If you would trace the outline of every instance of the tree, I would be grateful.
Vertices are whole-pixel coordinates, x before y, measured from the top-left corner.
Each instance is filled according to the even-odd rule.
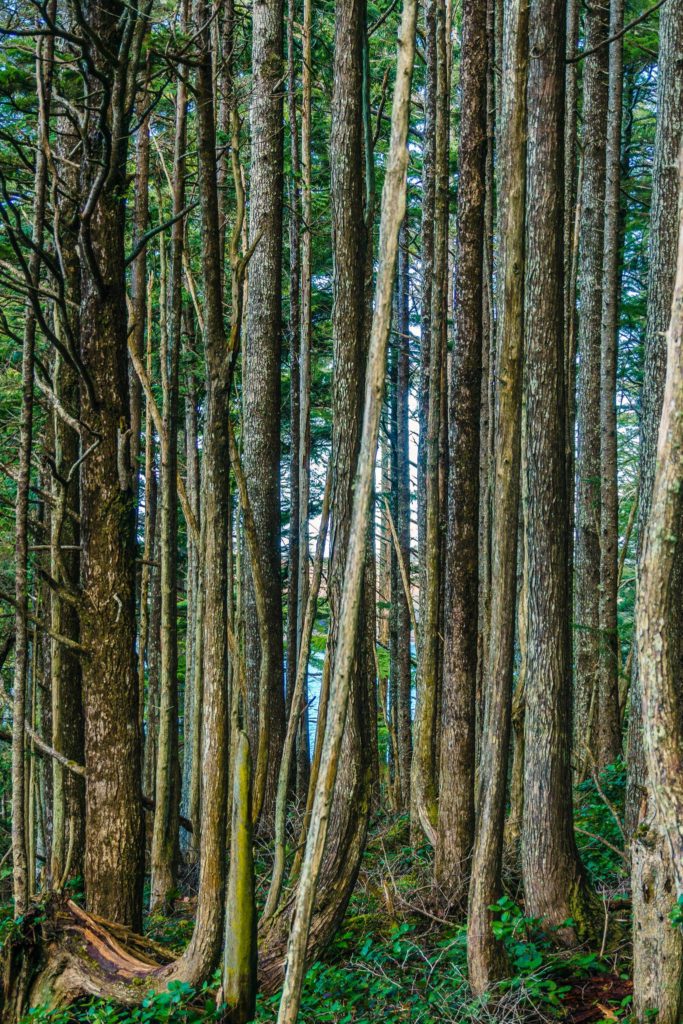
[[[250,111],[251,145],[249,232],[252,244],[258,238],[258,259],[253,262],[249,278],[246,337],[243,363],[244,465],[259,545],[263,553],[266,589],[267,627],[274,650],[268,681],[268,706],[263,709],[254,694],[249,702],[249,733],[256,760],[254,812],[272,818],[285,725],[282,668],[282,611],[279,546],[280,528],[280,490],[279,486],[281,305],[283,178],[282,88],[283,0],[253,0],[252,64],[253,80]],[[247,674],[250,681],[259,679],[260,663],[255,598],[251,582],[245,588]],[[256,730],[255,714],[267,725]],[[257,750],[265,735],[266,750]]]
[[[502,270],[499,357],[499,401],[494,438],[494,485],[492,509],[492,538],[491,615],[488,657],[484,679],[486,705],[479,772],[478,820],[469,892],[468,962],[471,985],[476,993],[485,991],[501,970],[501,952],[492,932],[490,909],[500,894],[513,665],[518,531],[510,528],[519,512],[522,411],[521,407],[524,324],[524,219],[526,180],[526,157],[525,153],[528,5],[522,0],[506,11],[503,33],[503,58],[504,80],[501,111],[502,118],[500,183],[503,200],[500,216],[502,246],[501,259]]]
[[[641,538],[646,535],[655,475],[658,431],[662,408],[666,367],[665,335],[674,285],[677,248],[676,219],[678,188],[676,165],[683,125],[681,119],[683,31],[683,15],[675,6],[663,9],[660,21],[660,42],[657,105],[658,112],[653,161],[653,187],[650,226],[647,315],[642,400],[640,494],[638,517]],[[679,1016],[681,980],[683,976],[683,946],[679,931],[659,928],[670,911],[674,882],[671,855],[656,812],[655,795],[642,744],[642,716],[631,714],[628,743],[630,801],[632,806],[633,836],[631,859],[632,888],[634,895],[634,1005],[638,1020],[642,1022],[655,1007],[663,1021],[674,1021]],[[631,707],[637,709],[642,703],[637,650],[631,687]],[[677,609],[672,605],[670,627],[673,634],[680,630]],[[642,573],[643,561],[642,550],[638,561]]]
[[[580,301],[578,338],[579,364],[577,389],[576,530],[575,555],[576,697],[575,702],[575,745],[580,761],[592,756],[598,757],[600,766],[614,759],[610,750],[605,761],[595,747],[592,736],[597,726],[599,711],[600,622],[599,615],[600,571],[600,401],[601,397],[600,352],[603,268],[605,191],[605,168],[608,92],[608,50],[609,6],[604,4],[589,4],[586,11],[586,58],[584,62],[583,103],[584,116],[582,210],[579,232],[579,289]]]
[[[474,828],[475,704],[477,663],[479,479],[483,291],[485,167],[487,125],[485,64],[487,59],[486,12],[481,3],[464,5],[461,59],[461,143],[459,153],[458,219],[455,288],[455,347],[450,372],[448,507],[446,598],[446,622],[440,744],[439,809],[435,867],[436,878],[448,904],[461,902],[465,895]]]
[[[570,755],[570,651],[567,570],[567,489],[564,436],[563,223],[564,61],[564,12],[562,3],[542,4],[532,0],[529,16],[529,35],[527,209],[525,277],[525,385],[528,426],[525,443],[526,489],[528,505],[525,526],[529,586],[528,590],[524,800],[522,862],[527,913],[559,927],[571,917],[576,924],[566,929],[568,939],[590,933],[592,925],[587,891],[573,833]],[[543,586],[534,585],[543,576]]]

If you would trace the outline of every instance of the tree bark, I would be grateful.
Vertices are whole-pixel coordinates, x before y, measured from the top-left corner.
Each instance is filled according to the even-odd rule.
[[[501,291],[499,320],[498,399],[494,433],[494,477],[492,511],[491,566],[491,612],[488,662],[484,678],[485,710],[478,784],[478,822],[469,895],[468,958],[470,983],[477,994],[484,992],[502,969],[502,955],[492,932],[490,907],[500,896],[514,649],[518,530],[510,528],[519,515],[522,407],[522,371],[524,327],[524,233],[526,186],[526,92],[529,7],[526,0],[519,0],[506,10],[503,33],[503,85],[500,139],[500,175]]]
[[[599,673],[597,691],[597,714],[594,742],[596,766],[600,768],[615,761],[621,752],[621,722],[619,700],[619,672],[617,616],[618,539],[617,418],[617,366],[620,281],[621,139],[623,83],[623,41],[621,37],[609,46],[609,74],[604,225],[601,336],[600,454],[601,466],[599,619],[600,623]],[[611,0],[609,38],[617,35],[623,26],[623,0]]]
[[[656,131],[652,173],[653,186],[650,217],[647,318],[646,323],[640,445],[641,459],[638,519],[639,537],[645,538],[651,507],[657,457],[658,432],[663,405],[667,357],[665,336],[670,314],[676,267],[679,185],[676,163],[683,135],[683,12],[678,5],[664,6],[660,17]],[[680,1018],[683,983],[683,939],[679,929],[661,927],[672,906],[675,883],[672,855],[657,808],[655,781],[648,768],[643,745],[643,717],[636,711],[642,705],[639,653],[636,648],[631,685],[631,713],[629,721],[628,756],[627,825],[632,836],[631,875],[633,898],[634,1008],[637,1022],[644,1024],[656,1009],[661,1024],[672,1024]],[[681,611],[672,604],[669,625],[673,638],[681,633]],[[639,571],[642,575],[644,562],[641,538],[638,554]]]
[[[645,759],[651,790],[649,812],[653,821],[655,842],[663,838],[670,865],[661,864],[674,884],[659,891],[660,922],[658,932],[646,936],[657,944],[651,951],[656,960],[650,970],[659,970],[659,989],[643,986],[636,994],[637,1019],[648,1019],[647,1007],[657,1007],[657,1019],[667,1022],[679,1019],[683,1000],[683,985],[681,981],[680,930],[662,915],[668,909],[669,916],[677,895],[679,908],[683,903],[683,736],[681,709],[683,697],[680,626],[682,608],[680,571],[683,519],[683,145],[679,154],[678,253],[671,318],[668,332],[666,375],[647,528],[643,544],[636,612],[636,633]],[[649,922],[635,918],[637,940],[642,949],[643,942],[642,926]],[[678,949],[666,933],[667,927],[678,931]],[[638,982],[646,980],[641,969],[635,974]]]
[[[267,627],[272,640],[273,660],[270,669],[268,708],[261,713],[267,715],[267,777],[262,812],[265,822],[272,821],[285,726],[282,666],[282,609],[280,559],[280,371],[283,174],[282,90],[283,0],[253,0],[252,58],[250,208],[249,234],[252,245],[258,237],[258,257],[250,267],[243,372],[244,431],[243,446],[244,468],[266,575]],[[253,584],[249,579],[245,593],[247,679],[259,680],[260,656]],[[260,700],[252,695],[250,702],[249,737],[256,764],[258,757],[257,718]],[[258,811],[260,800],[256,794],[255,807]]]
[[[590,933],[592,925],[587,892],[573,833],[570,755],[570,647],[567,572],[567,528],[568,520],[565,448],[564,331],[563,320],[563,187],[565,12],[561,0],[531,0],[529,23],[527,219],[525,282],[525,382],[527,409],[526,462],[528,513],[525,523],[529,586],[526,693],[524,803],[522,857],[526,914],[543,919],[546,926],[561,926],[570,917],[576,922],[572,928],[559,928],[556,937],[570,941]],[[542,587],[531,582],[543,579]]]
[[[605,165],[607,122],[609,49],[604,44],[608,37],[609,9],[607,3],[588,4],[586,12],[586,50],[593,51],[584,61],[583,104],[584,117],[582,211],[579,232],[579,285],[580,307],[578,341],[579,357],[577,411],[576,512],[575,577],[576,680],[574,718],[576,751],[579,763],[584,764],[595,749],[593,736],[599,700],[600,632],[599,606],[600,584],[600,429],[601,389],[600,358],[605,200]]]
[[[187,103],[186,86],[181,73],[176,88],[176,117],[173,162],[173,204],[172,215],[175,219],[172,229],[168,303],[168,329],[163,336],[160,356],[162,390],[161,491],[160,583],[161,587],[161,656],[159,730],[155,794],[156,809],[152,839],[151,860],[150,904],[153,908],[166,903],[176,887],[179,850],[178,820],[180,811],[181,783],[178,738],[179,698],[178,688],[177,571],[178,526],[177,507],[179,367],[183,311],[182,270],[185,224],[181,214],[185,204],[186,111]],[[185,0],[181,14],[181,28],[187,26],[187,4]]]
[[[460,75],[461,91],[461,112],[455,288],[455,346],[450,370],[448,499],[444,671],[441,717],[441,745],[438,823],[434,874],[447,905],[464,904],[474,835],[475,705],[477,666],[479,479],[483,305],[485,173],[487,133],[486,83],[487,41],[485,4],[467,1],[463,7]]]
[[[406,149],[416,22],[416,0],[405,0],[399,38],[399,54],[392,117],[391,142],[383,193],[376,300],[368,361],[362,433],[354,493],[352,519],[344,578],[330,710],[320,777],[318,782],[288,949],[287,968],[277,1024],[294,1024],[297,1018],[306,962],[309,931],[317,880],[321,870],[330,810],[342,745],[349,693],[357,647],[357,624],[362,602],[362,586],[365,568],[366,525],[370,511],[389,334],[399,229],[405,212],[407,153]]]

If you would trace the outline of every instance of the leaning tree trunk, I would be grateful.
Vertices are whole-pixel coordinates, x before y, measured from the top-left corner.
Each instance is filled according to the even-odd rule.
[[[347,715],[347,705],[358,648],[357,625],[363,601],[362,590],[365,568],[366,529],[373,489],[376,451],[382,407],[387,348],[391,324],[391,310],[399,230],[405,211],[407,156],[406,144],[410,106],[410,94],[415,43],[416,0],[405,0],[399,37],[399,54],[392,115],[391,143],[383,192],[376,299],[368,358],[363,423],[353,502],[352,519],[342,592],[335,666],[324,751],[296,902],[296,909],[288,947],[287,968],[277,1024],[296,1024],[307,957],[309,934],[317,881],[321,871],[330,811]]]
[[[331,615],[328,656],[335,662],[346,554],[351,541],[351,518],[360,438],[366,349],[364,280],[366,235],[363,214],[363,169],[359,159],[362,148],[362,72],[364,0],[354,0],[336,5],[331,147],[333,234],[335,245],[333,333],[334,354],[332,455],[334,470],[331,501],[330,556],[328,591]],[[328,840],[309,943],[315,949],[328,941],[345,911],[357,874],[365,842],[369,810],[369,729],[375,726],[368,714],[368,683],[364,653],[364,628],[359,626],[349,686],[348,706],[338,759],[337,792],[345,797],[336,801],[331,811]],[[273,989],[281,979],[290,913],[281,913],[269,922],[261,938],[261,977],[267,988]],[[324,736],[329,730],[329,714]]]

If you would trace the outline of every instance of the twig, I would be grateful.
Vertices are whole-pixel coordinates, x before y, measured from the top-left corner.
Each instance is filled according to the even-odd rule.
[[[617,33],[588,50],[582,52],[571,58],[567,58],[566,63],[571,64],[577,63],[589,56],[597,52],[604,47],[608,46],[622,38],[629,31],[645,20],[663,6],[666,0],[657,0],[659,1],[645,11],[626,25]]]

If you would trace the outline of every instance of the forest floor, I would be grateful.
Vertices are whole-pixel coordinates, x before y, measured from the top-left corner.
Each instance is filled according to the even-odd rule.
[[[614,942],[614,933],[629,936],[628,875],[621,851],[621,809],[623,804],[624,770],[618,765],[604,772],[597,786],[592,780],[581,785],[575,812],[577,838],[587,872],[605,907],[604,938],[600,949],[558,950],[539,922],[524,917],[518,876],[509,864],[506,869],[505,894],[496,906],[494,929],[504,943],[510,964],[509,977],[485,1000],[473,1000],[467,986],[465,926],[445,919],[431,881],[431,859],[428,847],[416,850],[410,847],[407,818],[378,818],[373,824],[360,875],[343,924],[325,954],[307,973],[300,1018],[303,1024],[460,1024],[471,1022],[511,1024],[565,1020],[580,1024],[596,1021],[628,1021],[631,999],[629,938]],[[219,1019],[213,999],[217,978],[198,993],[179,984],[170,991],[147,999],[133,1012],[96,999],[80,1007],[49,1014],[33,1011],[31,1024],[198,1024]],[[193,929],[194,899],[190,883],[176,901],[172,915],[148,917],[145,932],[180,953]],[[258,999],[256,1022],[276,1021],[279,994]],[[266,847],[258,861],[260,889],[264,895],[269,879],[269,855]],[[1,910],[8,921],[8,905]]]

